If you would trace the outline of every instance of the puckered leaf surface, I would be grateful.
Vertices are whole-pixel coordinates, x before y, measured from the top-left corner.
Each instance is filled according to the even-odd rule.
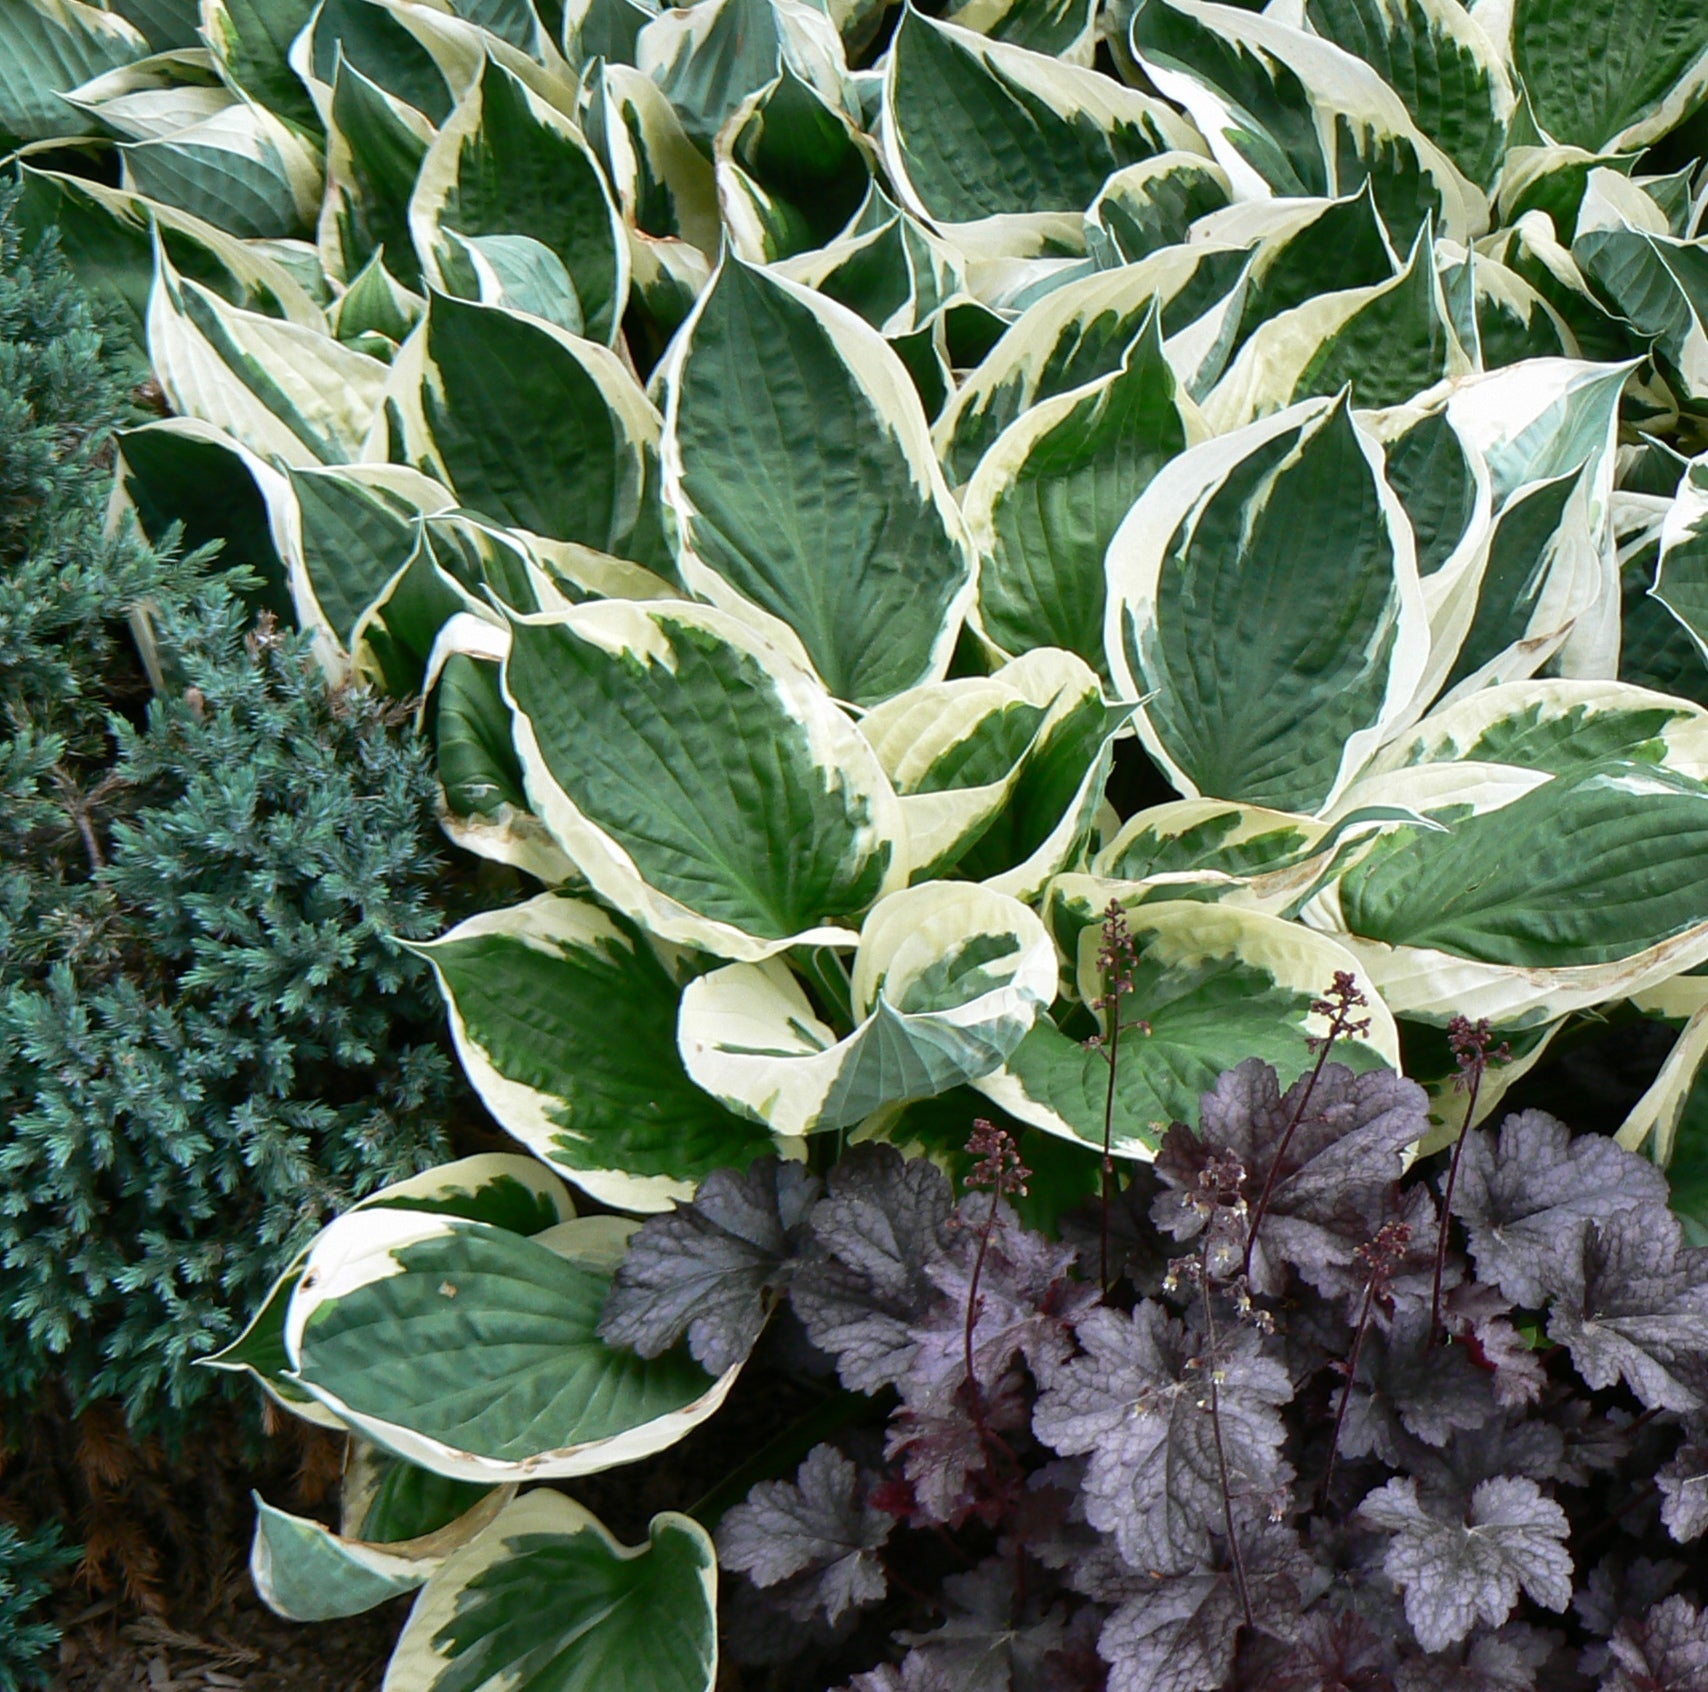
[[[818,1610],[833,1624],[847,1611],[879,1600],[887,1590],[887,1579],[875,1552],[887,1541],[895,1518],[863,1501],[860,1475],[854,1463],[828,1445],[819,1445],[804,1460],[794,1482],[763,1481],[721,1519],[716,1536],[720,1560],[727,1567],[745,1572],[758,1586],[775,1587],[787,1581],[786,1604],[803,1619]]]
[[[1279,1452],[1284,1430],[1277,1410],[1292,1398],[1292,1384],[1282,1364],[1262,1355],[1256,1332],[1242,1328],[1225,1337],[1215,1355],[1159,1305],[1145,1300],[1128,1316],[1103,1308],[1092,1310],[1077,1323],[1083,1354],[1063,1366],[1037,1401],[1033,1428],[1040,1439],[1064,1455],[1090,1453],[1084,1508],[1092,1524],[1112,1534],[1131,1565],[1142,1570],[1184,1571],[1207,1551],[1207,1534],[1224,1520],[1224,1483],[1237,1494],[1265,1495],[1286,1482],[1288,1470]]]
[[[1564,1544],[1569,1529],[1565,1513],[1529,1479],[1502,1477],[1483,1482],[1474,1490],[1467,1513],[1420,1498],[1415,1479],[1392,1479],[1365,1499],[1359,1510],[1364,1519],[1393,1535],[1383,1562],[1387,1574],[1404,1592],[1407,1618],[1424,1649],[1436,1652],[1465,1638],[1480,1621],[1493,1628],[1505,1621],[1518,1601],[1520,1589],[1548,1608],[1564,1612],[1572,1596],[1572,1564]]]
[[[1665,1178],[1653,1165],[1598,1134],[1574,1138],[1567,1126],[1544,1112],[1531,1110],[1507,1117],[1498,1130],[1476,1129],[1466,1137],[1453,1197],[1453,1213],[1466,1225],[1480,1276],[1495,1283],[1519,1305],[1541,1305],[1560,1255],[1569,1250],[1584,1222],[1624,1209],[1665,1205],[1667,1194]]]
[[[628,1252],[612,1283],[600,1324],[600,1336],[612,1345],[628,1345],[644,1357],[659,1357],[685,1337],[691,1354],[712,1374],[719,1374],[747,1357],[769,1313],[767,1297],[786,1285],[807,1217],[821,1185],[802,1165],[766,1157],[746,1171],[716,1170],[701,1184],[693,1202],[644,1223],[630,1241]]]

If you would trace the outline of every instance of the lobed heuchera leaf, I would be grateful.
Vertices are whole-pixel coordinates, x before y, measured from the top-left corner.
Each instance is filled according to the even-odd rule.
[[[1621,1378],[1648,1407],[1685,1411],[1701,1408],[1703,1400],[1695,1380],[1708,1356],[1708,1248],[1684,1248],[1679,1224],[1669,1210],[1658,1207],[1614,1212],[1602,1223],[1583,1224],[1547,1271],[1554,1284],[1548,1336],[1569,1348],[1575,1369],[1592,1388],[1605,1388]]]
[[[909,1692],[1026,1692],[1049,1685],[1050,1659],[1067,1645],[1067,1619],[1063,1607],[1040,1604],[1017,1588],[1012,1557],[998,1556],[963,1574],[950,1575],[942,1582],[948,1610],[943,1625],[929,1632],[898,1635],[913,1647],[904,1663],[899,1684]]]
[[[1661,1494],[1661,1520],[1673,1538],[1682,1543],[1696,1538],[1708,1531],[1708,1423],[1697,1421],[1689,1424],[1686,1440],[1657,1474],[1656,1478]]]
[[[642,1223],[614,1277],[598,1333],[608,1344],[630,1346],[643,1357],[657,1357],[686,1337],[691,1354],[710,1373],[719,1374],[748,1356],[770,1311],[767,1295],[775,1294],[791,1276],[807,1216],[820,1191],[820,1182],[801,1165],[769,1156],[756,1161],[747,1171],[717,1170],[700,1185],[693,1202]]]
[[[1255,1290],[1278,1293],[1285,1281],[1281,1265],[1292,1264],[1313,1281],[1331,1266],[1345,1266],[1381,1224],[1383,1201],[1401,1172],[1403,1152],[1427,1131],[1427,1097],[1415,1083],[1383,1070],[1357,1075],[1340,1064],[1325,1065],[1313,1088],[1303,1079],[1282,1097],[1274,1068],[1253,1058],[1226,1073],[1203,1099],[1200,1133],[1177,1126],[1165,1137],[1154,1167],[1168,1190],[1157,1199],[1152,1212],[1158,1227],[1181,1240],[1195,1237],[1203,1220],[1191,1198],[1210,1159],[1233,1157],[1244,1172],[1240,1190],[1252,1206],[1263,1192],[1285,1140],[1287,1148],[1270,1190],[1249,1273]]]
[[[1478,1128],[1466,1136],[1453,1198],[1453,1213],[1466,1225],[1479,1276],[1495,1283],[1519,1305],[1540,1306],[1552,1282],[1551,1270],[1585,1222],[1625,1208],[1666,1206],[1666,1177],[1649,1161],[1624,1150],[1608,1137],[1593,1134],[1574,1138],[1566,1125],[1542,1111],[1530,1110],[1508,1116],[1497,1132]]]
[[[1004,1204],[979,1268],[972,1335],[973,1371],[981,1384],[993,1385],[1005,1374],[1017,1355],[1023,1357],[1035,1380],[1044,1385],[1073,1352],[1072,1323],[1100,1298],[1098,1289],[1071,1278],[1078,1252],[1023,1227]],[[949,1253],[928,1264],[925,1271],[941,1298],[911,1330],[917,1347],[902,1385],[910,1401],[954,1389],[965,1376],[965,1325],[978,1249],[977,1231],[988,1200],[982,1195],[963,1201],[957,1216],[961,1231]]]
[[[1551,1610],[1565,1611],[1572,1598],[1572,1562],[1564,1545],[1570,1529],[1564,1511],[1528,1479],[1501,1476],[1481,1483],[1472,1494],[1468,1511],[1420,1497],[1416,1479],[1392,1479],[1365,1498],[1359,1512],[1364,1520],[1393,1534],[1384,1558],[1384,1570],[1403,1591],[1407,1619],[1424,1650],[1440,1651],[1467,1637],[1479,1622],[1498,1628],[1512,1612],[1522,1591]]]
[[[1154,1301],[1142,1301],[1129,1316],[1103,1307],[1092,1310],[1077,1325],[1083,1354],[1062,1366],[1037,1402],[1032,1424],[1037,1437],[1062,1455],[1089,1454],[1084,1508],[1091,1524],[1113,1535],[1122,1553],[1136,1569],[1178,1572],[1192,1568],[1207,1555],[1209,1533],[1224,1523],[1224,1485],[1237,1496],[1264,1496],[1284,1487],[1291,1475],[1281,1453],[1284,1430],[1278,1409],[1292,1398],[1292,1382],[1282,1364],[1261,1354],[1261,1338],[1249,1327],[1232,1331],[1214,1351]]]
[[[804,1622],[819,1612],[833,1625],[849,1610],[874,1603],[884,1597],[888,1584],[881,1560],[875,1554],[888,1538],[896,1519],[867,1502],[863,1480],[855,1464],[831,1446],[820,1444],[803,1461],[794,1482],[762,1481],[721,1519],[715,1540],[723,1566],[744,1572],[760,1587],[775,1588],[785,1608]]]
[[[1288,1640],[1298,1629],[1301,1610],[1321,1586],[1321,1573],[1288,1530],[1271,1527],[1243,1533],[1240,1576],[1230,1567],[1200,1570],[1152,1582],[1114,1609],[1098,1639],[1098,1652],[1109,1666],[1108,1692],[1214,1692],[1226,1684],[1245,1623],[1245,1602],[1249,1600],[1253,1628],[1273,1638]]]
[[[851,1390],[871,1393],[899,1380],[913,1357],[916,1341],[908,1330],[938,1296],[925,1268],[947,1248],[953,1196],[945,1173],[925,1159],[905,1160],[893,1146],[869,1142],[853,1147],[829,1174],[827,1195],[815,1207],[802,1261],[791,1287],[791,1304],[815,1344],[835,1358],[842,1383]]]
[[[1708,1615],[1680,1596],[1669,1597],[1640,1618],[1623,1620],[1610,1641],[1613,1664],[1600,1684],[1600,1692],[1692,1692],[1708,1683]]]

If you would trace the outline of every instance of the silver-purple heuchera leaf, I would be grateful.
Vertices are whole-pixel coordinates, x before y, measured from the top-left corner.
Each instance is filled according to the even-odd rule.
[[[1278,1409],[1292,1398],[1292,1383],[1282,1364],[1262,1354],[1262,1340],[1251,1328],[1234,1329],[1214,1348],[1157,1304],[1144,1300],[1129,1316],[1103,1307],[1090,1311],[1077,1325],[1082,1354],[1062,1367],[1039,1397],[1032,1424],[1038,1438],[1062,1455],[1089,1454],[1084,1505],[1090,1523],[1114,1535],[1123,1555],[1136,1569],[1177,1572],[1192,1568],[1207,1555],[1209,1533],[1223,1527],[1225,1488],[1239,1497],[1261,1497],[1285,1488],[1292,1477],[1280,1451],[1286,1433]]]
[[[1545,1684],[1537,1678],[1555,1651],[1556,1639],[1539,1630],[1517,1622],[1502,1628],[1498,1633],[1484,1634],[1458,1649],[1403,1661],[1394,1677],[1395,1692],[1530,1692]]]
[[[1417,1084],[1384,1070],[1357,1075],[1341,1064],[1327,1063],[1313,1088],[1306,1077],[1282,1096],[1273,1067],[1251,1059],[1223,1075],[1203,1100],[1199,1133],[1177,1126],[1166,1137],[1156,1159],[1156,1172],[1169,1190],[1157,1197],[1152,1211],[1158,1227],[1182,1241],[1197,1238],[1204,1216],[1193,1200],[1208,1161],[1232,1157],[1243,1172],[1241,1193],[1254,1208],[1268,1183],[1269,1194],[1251,1257],[1251,1282],[1255,1290],[1279,1293],[1284,1283],[1283,1265],[1293,1265],[1310,1280],[1329,1266],[1346,1266],[1380,1224],[1384,1198],[1401,1173],[1403,1154],[1428,1130],[1427,1097]]]
[[[1708,1422],[1697,1420],[1689,1425],[1686,1439],[1655,1477],[1661,1493],[1661,1515],[1663,1523],[1673,1538],[1682,1543],[1699,1537],[1708,1530]]]
[[[1502,1476],[1477,1485],[1466,1509],[1455,1502],[1420,1498],[1417,1480],[1394,1478],[1370,1494],[1359,1508],[1363,1520],[1392,1534],[1382,1566],[1403,1593],[1407,1619],[1425,1651],[1440,1651],[1466,1638],[1479,1623],[1498,1628],[1510,1615],[1522,1590],[1545,1607],[1564,1612],[1572,1598],[1572,1562],[1564,1545],[1570,1530],[1564,1511],[1529,1479]]]
[[[686,1337],[691,1355],[711,1374],[721,1374],[747,1356],[760,1335],[775,1296],[792,1274],[802,1226],[820,1191],[820,1182],[801,1165],[766,1156],[745,1171],[717,1170],[702,1182],[693,1201],[641,1224],[614,1279],[599,1330],[607,1344],[630,1346],[643,1357],[658,1357]]]
[[[834,1625],[847,1611],[874,1603],[884,1597],[888,1584],[878,1552],[889,1537],[896,1519],[867,1502],[867,1486],[856,1465],[832,1447],[820,1444],[803,1461],[794,1482],[766,1481],[753,1486],[745,1501],[731,1508],[720,1521],[715,1540],[722,1565],[746,1573],[756,1586],[775,1589],[787,1609],[804,1620],[817,1613]]]
[[[1326,1575],[1302,1550],[1290,1530],[1252,1522],[1248,1515],[1241,1525],[1241,1563],[1237,1572],[1224,1555],[1222,1568],[1206,1568],[1148,1583],[1116,1608],[1099,1635],[1098,1651],[1108,1665],[1108,1692],[1214,1692],[1226,1682],[1241,1644],[1254,1645],[1258,1635],[1286,1642],[1297,1633],[1302,1611],[1326,1583]],[[1251,1629],[1246,1628],[1246,1603],[1251,1604]]]
[[[925,1270],[948,1247],[953,1195],[946,1175],[927,1159],[906,1160],[891,1146],[864,1143],[851,1149],[830,1174],[826,1196],[814,1211],[806,1257],[791,1287],[791,1303],[815,1344],[837,1359],[838,1373],[849,1390],[875,1392],[900,1380],[917,1349],[909,1325],[925,1314],[939,1295]]]
[[[1682,1597],[1672,1596],[1652,1608],[1645,1616],[1622,1621],[1610,1640],[1612,1664],[1600,1684],[1600,1692],[1699,1692],[1708,1685],[1708,1614]]]
[[[1601,1223],[1582,1224],[1548,1269],[1554,1292],[1548,1327],[1549,1338],[1568,1347],[1574,1367],[1592,1388],[1606,1388],[1621,1378],[1648,1408],[1688,1411],[1703,1407],[1699,1381],[1708,1344],[1708,1248],[1685,1248],[1679,1223],[1666,1208],[1618,1211]]]
[[[1465,1224],[1480,1278],[1496,1283],[1517,1305],[1536,1307],[1558,1286],[1552,1269],[1585,1224],[1624,1209],[1663,1210],[1667,1202],[1667,1179],[1651,1162],[1628,1152],[1601,1134],[1573,1137],[1566,1125],[1542,1111],[1530,1110],[1508,1116],[1497,1131],[1477,1128],[1467,1135],[1453,1197],[1453,1213]]]

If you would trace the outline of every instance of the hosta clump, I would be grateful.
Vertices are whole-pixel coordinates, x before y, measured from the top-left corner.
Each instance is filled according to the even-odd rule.
[[[1091,1207],[1064,1245],[1022,1225],[1011,1206],[1030,1176],[1006,1131],[979,1124],[962,1198],[935,1165],[880,1145],[856,1146],[818,1183],[773,1160],[708,1180],[695,1202],[643,1224],[615,1277],[603,1330],[654,1356],[683,1341],[708,1367],[742,1353],[769,1311],[786,1311],[884,1427],[815,1446],[793,1477],[760,1481],[717,1525],[720,1562],[746,1579],[729,1593],[732,1648],[781,1665],[779,1686],[845,1684],[854,1692],[1296,1689],[1696,1686],[1708,1661],[1708,1613],[1694,1544],[1708,1528],[1708,1252],[1685,1245],[1661,1176],[1647,1161],[1531,1110],[1466,1134],[1443,1215],[1444,1159],[1403,1167],[1427,1121],[1425,1092],[1409,1080],[1325,1061],[1289,1089],[1258,1059],[1226,1072],[1203,1098],[1197,1129],[1173,1125],[1150,1171],[1121,1190],[1109,1225]],[[1489,1060],[1487,1033],[1465,1023],[1454,1036],[1472,1086]],[[1104,1226],[1117,1243],[1107,1284],[1098,1275]]]
[[[552,1],[14,0],[0,12],[0,137],[14,139],[24,213],[112,295],[168,414],[123,434],[119,498],[154,535],[174,521],[261,571],[329,669],[421,701],[452,835],[538,879],[541,895],[432,945],[465,1066],[502,1125],[562,1175],[622,1210],[655,1211],[709,1173],[822,1131],[926,1142],[972,1086],[1094,1180],[1105,1137],[1101,1058],[1082,1046],[1101,987],[1088,933],[1112,896],[1134,911],[1143,1042],[1128,1045],[1109,1158],[1143,1158],[1220,1072],[1249,1054],[1294,1066],[1317,984],[1356,965],[1373,1002],[1364,1060],[1447,1086],[1449,1019],[1486,1016],[1514,1049],[1499,1087],[1613,1015],[1678,1034],[1664,1074],[1621,1129],[1671,1170],[1680,1214],[1708,1229],[1708,1005],[1708,575],[1708,198],[1695,155],[1708,68],[1708,14],[1681,1],[1091,0],[897,7],[883,0]]]

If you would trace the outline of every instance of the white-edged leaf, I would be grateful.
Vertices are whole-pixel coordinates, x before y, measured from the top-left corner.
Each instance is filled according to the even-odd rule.
[[[886,701],[862,718],[861,729],[900,796],[911,876],[918,881],[942,873],[976,850],[976,876],[993,877],[1022,868],[1041,879],[1055,871],[1084,826],[1079,790],[1096,769],[1110,725],[1097,676],[1080,658],[1059,649],[1039,646],[1004,665],[990,676],[927,684]],[[1054,845],[1045,862],[1032,865],[1031,858]],[[1025,897],[1033,890],[1004,885],[1003,890]]]
[[[1167,152],[1112,173],[1085,214],[1087,249],[1102,269],[1135,262],[1164,247],[1183,243],[1196,220],[1229,204],[1232,189],[1225,172],[1211,160],[1192,152]]]
[[[1028,253],[1038,238],[1078,239],[1082,214],[1112,172],[1167,151],[1197,151],[1203,145],[1194,128],[1163,103],[1094,72],[930,18],[908,6],[889,50],[880,136],[888,173],[906,207],[970,250]]]
[[[1271,1061],[1289,1082],[1310,1063],[1304,1037],[1323,1033],[1322,1020],[1311,1008],[1338,971],[1358,967],[1345,948],[1294,923],[1251,911],[1192,901],[1137,902],[1124,885],[1082,878],[1073,896],[1098,912],[1121,895],[1137,950],[1134,992],[1121,1000],[1122,1014],[1146,1019],[1150,1033],[1129,1029],[1120,1036],[1111,1150],[1119,1156],[1149,1160],[1171,1121],[1196,1119],[1199,1098],[1228,1067],[1255,1055]],[[1080,1144],[1102,1147],[1109,1069],[1104,1052],[1066,1036],[1049,1018],[1041,1018],[1001,1072],[976,1083],[977,1088],[1017,1119]],[[1397,1029],[1385,1006],[1372,996],[1370,1034],[1336,1048],[1336,1059],[1358,1068],[1399,1067]],[[1097,961],[1100,934],[1094,919],[1081,930],[1078,957],[1079,993],[1088,999],[1104,992]]]
[[[0,12],[0,135],[27,142],[77,134],[83,126],[76,111],[58,96],[105,72],[146,57],[151,47],[141,32],[116,13],[80,0],[10,0]]]
[[[1472,367],[1450,321],[1426,228],[1415,242],[1408,265],[1396,276],[1377,285],[1327,293],[1259,324],[1204,403],[1204,417],[1214,431],[1224,433],[1297,401],[1349,391],[1352,403],[1364,409],[1385,409],[1412,400],[1446,380],[1467,375]]]
[[[1396,1013],[1443,1023],[1454,1014],[1531,1025],[1640,991],[1708,958],[1708,789],[1653,764],[1604,762],[1557,775],[1459,760],[1374,776],[1347,797],[1354,803],[1369,790],[1404,796],[1443,828],[1397,825],[1341,870],[1337,880],[1303,909],[1304,921],[1339,934]]]
[[[358,460],[378,410],[386,379],[386,367],[314,330],[233,307],[203,285],[179,275],[157,237],[155,279],[148,310],[148,343],[156,376],[174,410],[221,428],[263,457],[276,456],[288,464],[347,463]]]
[[[419,1588],[450,1552],[468,1541],[497,1516],[507,1500],[508,1489],[494,1489],[451,1523],[412,1540],[379,1543],[336,1533],[317,1521],[278,1509],[255,1494],[257,1517],[249,1564],[258,1597],[276,1614],[293,1621],[321,1621],[362,1613],[391,1598]]]
[[[960,386],[932,429],[937,450],[953,483],[964,485],[1004,431],[1040,403],[1119,371],[1156,307],[1165,338],[1203,315],[1234,288],[1246,261],[1240,249],[1219,243],[1165,249],[1142,261],[1066,284],[1033,304],[1012,324]]]
[[[968,883],[931,882],[892,894],[874,908],[863,927],[852,976],[854,1031],[841,1040],[816,1015],[800,984],[780,960],[730,965],[691,982],[683,996],[678,1040],[686,1072],[706,1091],[786,1135],[851,1126],[881,1109],[936,1094],[990,1072],[1009,1056],[1056,993],[1056,950],[1036,915],[1016,900]]]
[[[532,805],[599,894],[658,936],[729,957],[755,961],[804,941],[846,945],[853,935],[840,923],[862,911],[906,873],[900,805],[873,752],[811,674],[727,612],[677,601],[588,603],[558,617],[516,618],[503,682]]]
[[[571,1220],[532,1238],[486,1223],[396,1206],[353,1210],[324,1229],[308,1253],[286,1317],[284,1339],[295,1380],[353,1429],[384,1449],[440,1475],[489,1483],[590,1473],[647,1456],[670,1445],[717,1408],[738,1371],[714,1380],[681,1351],[651,1361],[603,1345],[596,1333],[611,1275],[635,1224],[607,1216]]]
[[[424,279],[442,291],[472,298],[485,297],[477,269],[449,234],[477,243],[488,238],[525,238],[553,254],[570,280],[584,332],[593,340],[613,344],[619,331],[629,285],[628,243],[623,221],[595,156],[577,127],[495,58],[488,59],[477,83],[470,87],[424,155],[407,216]]]
[[[1512,80],[1498,47],[1460,0],[1304,0],[1304,18],[1315,32],[1370,64],[1399,95],[1420,130],[1439,146],[1472,184],[1487,189],[1500,162],[1516,101]]]
[[[1502,9],[1510,20],[1508,50],[1540,127],[1556,141],[1593,149],[1634,151],[1672,128],[1699,100],[1708,79],[1708,15],[1691,0],[1624,0],[1615,8],[1590,0],[1516,0]]]
[[[797,285],[728,258],[675,343],[665,378],[664,497],[678,528],[681,578],[694,593],[754,621],[812,665],[836,698],[867,705],[944,673],[973,585],[973,562],[963,523],[936,461],[918,394],[893,349],[853,312]]]
[[[465,1692],[543,1678],[555,1692],[710,1692],[717,1678],[716,1554],[708,1533],[690,1517],[669,1513],[653,1516],[647,1545],[624,1548],[587,1510],[559,1492],[535,1489],[514,1502],[474,1541],[447,1559],[421,1591],[387,1669],[384,1692]]]
[[[824,9],[796,0],[705,0],[696,6],[665,9],[638,33],[634,65],[662,87],[688,135],[709,154],[716,136],[742,103],[775,79],[784,64],[834,106],[844,101],[846,66],[842,44]]]
[[[660,419],[638,384],[614,352],[529,314],[434,293],[424,322],[405,345],[393,368],[389,409],[400,426],[404,454],[445,482],[464,504],[499,523],[608,554],[630,554],[644,565],[669,567],[658,525]]]
[[[1427,625],[1410,524],[1382,473],[1380,452],[1342,400],[1308,402],[1196,447],[1163,468],[1109,546],[1108,662],[1123,697],[1155,696],[1138,713],[1143,741],[1183,792],[1312,813],[1330,806],[1410,703],[1427,660]]]
[[[1030,407],[990,446],[960,497],[980,563],[977,626],[997,650],[1020,654],[1041,645],[1065,648],[1102,670],[1106,611],[1105,553],[1123,518],[1163,465],[1206,432],[1191,401],[1180,392],[1164,355],[1158,311],[1153,307],[1147,326],[1128,348],[1120,369]]]
[[[688,1080],[674,1054],[680,986],[635,932],[589,901],[547,894],[514,908],[472,917],[435,942],[415,948],[432,964],[450,1013],[452,1034],[465,1071],[500,1124],[554,1169],[604,1202],[630,1211],[654,1211],[691,1196],[696,1182],[717,1167],[740,1167],[773,1148],[769,1136],[726,1111]]]

